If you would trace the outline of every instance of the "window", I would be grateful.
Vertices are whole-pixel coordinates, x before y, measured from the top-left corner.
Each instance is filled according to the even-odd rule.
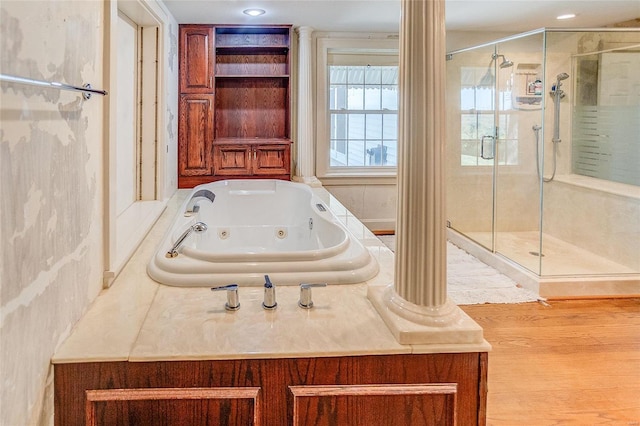
[[[318,100],[316,174],[321,177],[394,177],[396,173],[398,133],[398,63],[397,40],[381,39],[327,39],[318,39],[318,67],[317,90]]]
[[[330,166],[362,167],[367,166],[397,166],[398,74],[398,66],[353,66],[329,65],[330,152]]]
[[[493,139],[497,135],[498,145],[495,150],[496,159],[500,165],[518,165],[518,150],[517,121],[514,115],[507,113],[512,109],[511,88],[510,80],[505,82],[499,82],[498,94],[499,108],[497,131],[496,135],[495,122],[495,80],[490,69],[479,67],[462,67],[461,72],[461,90],[460,94],[461,124],[461,154],[460,165],[465,166],[475,166],[492,165],[494,161],[491,154],[493,150]]]

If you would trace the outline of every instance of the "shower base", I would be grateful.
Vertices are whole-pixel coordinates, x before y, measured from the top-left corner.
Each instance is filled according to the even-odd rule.
[[[640,295],[640,274],[636,271],[549,235],[543,235],[542,274],[538,275],[535,271],[540,269],[540,258],[539,233],[534,231],[528,232],[501,232],[496,234],[496,253],[492,253],[481,245],[489,246],[491,242],[491,232],[469,232],[465,235],[448,228],[448,237],[451,242],[508,276],[524,287],[533,291],[546,298],[599,297],[630,297]]]

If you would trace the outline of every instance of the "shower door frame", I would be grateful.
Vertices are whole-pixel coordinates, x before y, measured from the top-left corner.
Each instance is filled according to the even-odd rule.
[[[542,35],[541,53],[542,75],[545,76],[545,56],[544,51],[546,30],[539,29],[468,48],[458,50],[448,53],[449,60],[455,55],[466,52],[475,51],[491,46],[492,51],[483,52],[489,54],[492,61],[489,66],[493,73],[492,89],[493,99],[493,135],[482,135],[486,137],[492,137],[494,142],[493,147],[493,157],[491,167],[491,200],[484,203],[491,203],[490,224],[490,238],[478,238],[480,235],[473,235],[473,229],[465,230],[456,225],[455,221],[448,222],[449,227],[493,253],[519,265],[524,268],[540,276],[542,269],[542,257],[539,258],[535,269],[527,267],[516,260],[508,253],[499,249],[499,238],[498,234],[499,220],[498,192],[500,163],[500,152],[501,142],[506,142],[508,138],[501,138],[501,132],[500,87],[501,83],[499,71],[498,56],[503,54],[501,47],[507,42],[522,39],[536,35]],[[536,185],[536,199],[538,216],[535,220],[538,228],[533,230],[538,234],[536,243],[538,252],[542,254],[542,234],[543,208],[542,179]],[[544,112],[544,93],[543,95],[540,108]],[[544,160],[544,144],[541,140],[542,157]],[[544,127],[544,114],[541,118],[540,124]],[[482,137],[478,134],[478,143],[482,144]],[[543,80],[543,93],[545,86]]]

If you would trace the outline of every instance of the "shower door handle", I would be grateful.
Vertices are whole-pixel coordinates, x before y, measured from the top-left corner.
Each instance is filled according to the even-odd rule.
[[[495,138],[492,136],[486,135],[488,136],[483,136],[481,140],[481,158],[484,159],[489,160],[494,159],[495,155]],[[490,152],[486,157],[485,154],[485,140],[488,139],[491,141],[491,147]]]

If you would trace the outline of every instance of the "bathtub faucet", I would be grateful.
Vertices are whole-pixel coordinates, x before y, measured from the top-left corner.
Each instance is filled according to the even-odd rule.
[[[304,283],[300,285],[300,298],[298,304],[301,308],[306,309],[311,309],[313,306],[312,296],[311,289],[315,287],[325,287],[328,285],[325,283],[318,283],[314,284],[308,283]]]
[[[212,291],[222,291],[227,290],[227,301],[225,304],[225,309],[230,311],[234,311],[240,309],[240,303],[238,297],[238,284],[230,284],[230,285],[215,287],[211,288]]]
[[[177,249],[181,246],[184,241],[192,232],[201,233],[207,231],[207,225],[202,222],[197,222],[186,230],[177,240],[171,249],[164,255],[168,258],[173,258],[178,256],[178,252]]]
[[[213,203],[215,198],[215,194],[211,191],[207,189],[202,189],[197,191],[193,194],[186,207],[184,214],[184,216],[191,216],[198,212],[199,208],[198,202],[203,199],[207,199]]]
[[[271,310],[276,308],[277,304],[275,292],[275,286],[271,282],[268,275],[264,275],[265,280],[264,289],[264,299],[262,305],[264,309]]]

